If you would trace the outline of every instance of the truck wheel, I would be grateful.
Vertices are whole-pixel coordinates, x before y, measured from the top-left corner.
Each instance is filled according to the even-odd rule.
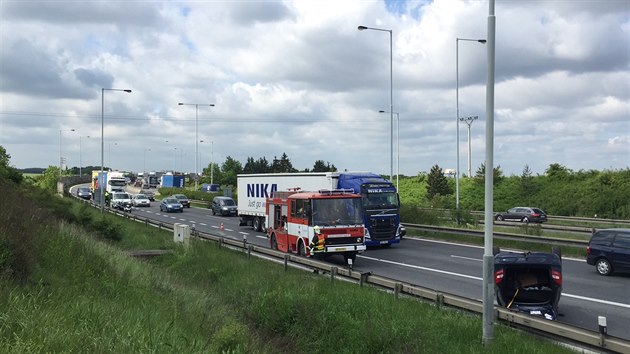
[[[253,227],[255,231],[260,232],[262,231],[261,221],[259,217],[254,217],[253,223]]]

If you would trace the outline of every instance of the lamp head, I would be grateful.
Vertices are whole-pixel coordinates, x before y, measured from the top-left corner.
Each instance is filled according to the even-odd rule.
[[[385,113],[387,112],[383,110],[379,110],[379,113]]]
[[[177,104],[179,105],[183,105],[185,104],[181,102],[179,103]]]
[[[125,89],[122,91],[129,93],[133,92],[132,91],[131,89]]]
[[[488,40],[482,39],[478,40],[479,43],[485,44],[487,41]]]
[[[358,29],[360,31],[366,30],[369,28],[365,26],[358,26],[357,30]]]

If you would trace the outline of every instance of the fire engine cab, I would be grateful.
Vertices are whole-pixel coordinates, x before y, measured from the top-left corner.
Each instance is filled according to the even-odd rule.
[[[307,192],[296,190],[274,192],[271,197],[266,199],[266,216],[267,234],[271,248],[304,256],[323,256],[335,254],[342,254],[346,263],[350,258],[354,263],[357,254],[363,252],[366,248],[364,241],[365,230],[362,217],[362,209],[361,196],[349,190],[320,190],[316,192]]]

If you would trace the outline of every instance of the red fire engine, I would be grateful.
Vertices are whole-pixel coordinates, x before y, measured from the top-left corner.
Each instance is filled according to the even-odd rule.
[[[357,254],[365,251],[364,236],[365,232],[362,217],[361,196],[349,190],[322,190],[315,192],[303,192],[295,191],[278,191],[273,193],[272,197],[266,199],[266,214],[267,236],[270,241],[271,248],[304,256],[342,254],[345,260],[351,259],[355,261]]]

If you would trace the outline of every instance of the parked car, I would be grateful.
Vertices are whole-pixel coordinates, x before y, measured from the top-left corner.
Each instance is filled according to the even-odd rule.
[[[150,201],[155,201],[155,194],[152,190],[143,188],[143,189],[140,190],[140,194],[145,194],[143,195],[147,196]]]
[[[142,194],[136,194],[138,195],[134,195],[132,199],[133,201],[133,206],[138,207],[150,207],[150,201],[148,197],[146,195]]]
[[[77,190],[77,195],[79,198],[86,199],[91,199],[91,191],[89,187],[79,187]]]
[[[125,211],[130,211],[132,205],[132,201],[131,197],[128,193],[124,192],[113,192],[111,198],[110,203],[110,207],[116,209],[122,210]]]
[[[520,221],[526,223],[531,222],[542,223],[547,221],[547,216],[545,212],[538,208],[532,207],[515,207],[508,210],[504,213],[499,213],[495,215],[495,220],[500,221]]]
[[[174,195],[171,196],[175,198],[185,207],[190,208],[190,202],[188,198],[185,195],[181,194],[176,194]]]
[[[233,216],[237,215],[237,207],[235,201],[230,197],[218,196],[213,198],[211,205],[212,213],[214,215],[218,214],[224,216]]]
[[[494,278],[496,299],[498,304],[506,308],[551,320],[556,320],[558,313],[558,305],[562,290],[562,270],[561,253],[559,247],[553,247],[551,253],[543,252],[527,252],[523,253],[501,252],[496,246],[494,252]]]
[[[181,203],[176,198],[172,197],[163,198],[160,204],[160,211],[167,212],[183,212],[183,207]]]
[[[602,229],[593,233],[587,247],[587,264],[595,266],[597,272],[602,275],[610,275],[614,272],[630,272],[630,229]]]

